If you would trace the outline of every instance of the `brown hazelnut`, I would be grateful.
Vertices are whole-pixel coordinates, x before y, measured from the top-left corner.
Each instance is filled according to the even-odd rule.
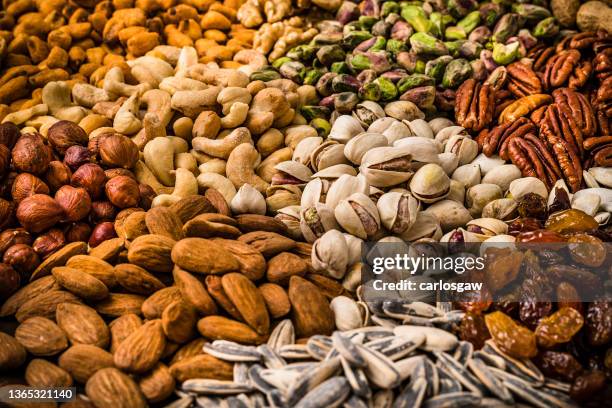
[[[93,222],[110,221],[114,220],[117,213],[117,209],[111,202],[107,201],[97,201],[92,203],[91,215],[91,219]]]
[[[40,194],[36,194],[26,198],[20,202],[17,208],[16,215],[18,220],[23,227],[30,232],[39,233],[51,227],[64,218],[64,211],[57,201],[48,195]]]
[[[10,149],[6,146],[0,144],[0,179],[10,172],[11,153]]]
[[[75,170],[84,164],[91,162],[91,158],[89,150],[85,146],[75,145],[68,148],[65,153],[63,162],[72,170]]]
[[[50,147],[44,144],[43,138],[37,133],[29,133],[21,136],[17,141],[12,151],[12,159],[14,168],[20,172],[26,172],[36,174],[42,174],[47,171],[48,165],[52,159],[52,155]]]
[[[11,190],[11,194],[15,202],[18,203],[24,199],[35,194],[49,194],[50,192],[49,188],[40,178],[28,173],[20,173],[15,179]]]
[[[22,244],[31,245],[32,241],[32,237],[28,232],[21,228],[15,229],[10,229],[3,231],[0,235],[0,255],[4,253],[10,246],[17,244]]]
[[[140,197],[140,201],[139,203],[140,207],[146,210],[150,209],[152,204],[153,199],[158,195],[156,194],[152,187],[147,184],[139,184]]]
[[[105,170],[106,180],[107,181],[115,177],[120,176],[127,176],[136,180],[136,178],[134,174],[129,170],[122,168],[115,168],[111,169]]]
[[[88,137],[83,128],[72,122],[64,120],[60,120],[51,126],[48,130],[47,137],[50,143],[54,146],[56,150],[63,154],[70,146],[79,145],[86,145],[88,142]]]
[[[135,143],[133,143],[131,139],[121,134],[117,133],[103,137],[99,142],[99,153],[103,164],[110,167],[118,167],[128,169],[133,167],[139,159],[139,150]]]
[[[0,144],[7,146],[10,150],[14,147],[21,134],[20,133],[19,127],[14,124],[10,122],[0,124]]]
[[[97,246],[101,243],[107,240],[117,237],[114,227],[114,224],[111,222],[104,222],[95,226],[93,230],[89,239],[89,246],[93,248]]]
[[[28,280],[32,271],[36,269],[40,263],[40,259],[32,247],[24,244],[17,244],[8,248],[3,255],[3,262],[10,266],[18,272],[23,280]]]
[[[89,213],[91,209],[91,199],[85,189],[81,187],[75,187],[68,185],[64,185],[55,193],[55,199],[65,212],[65,220],[74,222],[85,218]]]
[[[19,289],[20,285],[20,277],[18,273],[10,266],[4,263],[0,263],[0,302],[3,302],[10,296]]]
[[[85,188],[91,197],[91,198],[96,199],[102,195],[104,184],[106,177],[103,170],[99,165],[91,163],[87,163],[78,168],[71,177],[71,185]]]
[[[45,175],[45,179],[50,188],[55,191],[64,185],[70,184],[72,173],[69,167],[65,164],[59,161],[53,161],[49,163],[49,167]]]
[[[117,176],[108,181],[105,188],[106,194],[111,203],[120,208],[137,207],[140,199],[140,191],[137,182],[132,178],[125,176]]]
[[[2,199],[0,199],[0,228],[3,228],[9,225],[13,221],[14,205],[12,202]]]
[[[78,222],[80,223],[75,223],[69,227],[65,234],[67,242],[86,242],[88,241],[92,231],[91,227],[87,224],[83,222]]]
[[[37,254],[43,259],[47,258],[50,255],[59,249],[63,247],[66,243],[66,238],[62,230],[55,228],[53,228],[41,235],[36,238],[33,243],[32,247]]]

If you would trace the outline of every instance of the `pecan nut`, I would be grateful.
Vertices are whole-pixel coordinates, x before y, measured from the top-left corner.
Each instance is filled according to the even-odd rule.
[[[528,134],[532,134],[538,132],[533,122],[527,118],[521,117],[516,121],[496,126],[489,131],[480,135],[476,140],[482,148],[482,152],[487,156],[491,156],[498,152],[501,158],[505,160],[509,160],[508,151],[508,144],[511,139],[515,137],[523,137]]]
[[[611,75],[612,71],[612,48],[607,48],[596,54],[593,62],[595,75],[601,82],[607,78]]]
[[[541,134],[548,142],[551,145],[556,142],[556,138],[561,138],[566,141],[568,145],[577,155],[582,156],[583,152],[583,137],[582,132],[578,126],[574,117],[566,106],[553,103],[547,108],[540,126]]]
[[[582,94],[567,88],[560,88],[552,92],[555,103],[561,105],[565,105],[570,112],[571,116],[575,120],[577,125],[580,129],[584,138],[588,138],[594,136],[597,129],[597,126],[594,113],[592,108],[586,97]]]
[[[506,107],[499,116],[498,121],[500,124],[513,122],[519,119],[520,117],[528,115],[535,110],[544,105],[550,104],[552,101],[552,97],[547,94],[535,94],[533,95],[525,96],[515,101]]]
[[[507,77],[508,83],[507,87],[510,92],[519,98],[529,95],[541,93],[542,91],[542,85],[540,80],[531,67],[521,62],[516,62],[507,66]]]
[[[536,177],[543,181],[549,189],[561,177],[562,173],[560,167],[545,143],[532,133],[530,133],[521,138],[517,137],[511,138],[508,144],[508,153],[511,160],[521,171],[524,177]]]
[[[492,122],[495,105],[494,95],[495,95],[493,87],[487,84],[482,84],[478,83],[473,79],[469,79],[462,84],[456,93],[456,98],[455,113],[458,124],[469,130],[477,132],[485,128]]]
[[[602,81],[595,95],[593,103],[595,108],[600,111],[604,112],[608,117],[612,117],[612,77],[609,77]]]
[[[543,76],[543,81],[546,89],[550,89],[560,87],[566,84],[570,78],[574,74],[575,70],[579,65],[581,59],[581,55],[579,51],[574,49],[570,49],[561,52],[554,55],[547,61]]]
[[[555,47],[548,47],[544,44],[539,44],[528,51],[527,58],[533,59],[533,70],[537,72],[543,72],[546,66],[547,61],[555,54]]]
[[[585,169],[593,166],[610,167],[612,166],[612,136],[607,135],[587,139],[584,143],[584,149],[589,152],[589,156],[585,162]]]
[[[549,143],[563,173],[563,176],[571,192],[575,192],[579,190],[582,182],[582,167],[580,159],[578,156],[564,139],[557,137],[557,138],[549,142]]]

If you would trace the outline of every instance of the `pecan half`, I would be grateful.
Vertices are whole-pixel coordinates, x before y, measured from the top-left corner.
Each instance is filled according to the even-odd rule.
[[[508,153],[511,160],[521,171],[524,177],[536,177],[542,180],[550,189],[562,174],[558,164],[545,143],[533,134],[528,134],[521,138],[510,138],[508,145]]]
[[[582,168],[580,159],[566,141],[559,137],[554,140],[549,142],[556,159],[560,166],[565,180],[571,192],[579,191],[582,180]]]
[[[516,62],[507,66],[507,76],[508,84],[507,86],[508,90],[518,98],[534,94],[542,93],[542,85],[537,75],[531,67],[521,62]]]
[[[505,108],[511,104],[516,101],[516,100],[511,92],[505,89],[495,91],[495,100],[496,104],[494,113],[494,117],[498,117]]]
[[[592,108],[586,97],[582,94],[567,88],[560,88],[552,92],[555,103],[566,106],[575,120],[577,125],[580,129],[584,138],[588,138],[594,136],[597,130],[597,126],[594,113]]]
[[[469,79],[460,86],[456,93],[456,99],[455,112],[457,123],[467,129],[477,132],[488,126],[492,122],[495,104],[493,87],[487,84],[482,84],[478,83],[473,79]]]
[[[535,94],[533,95],[525,96],[515,101],[506,107],[499,116],[498,122],[502,124],[517,121],[521,116],[526,116],[543,105],[546,105],[552,102],[552,97],[547,94]]]
[[[515,137],[523,137],[530,133],[536,133],[537,130],[533,122],[527,118],[522,117],[513,122],[499,125],[488,131],[486,135],[480,135],[476,140],[482,147],[483,153],[487,156],[492,156],[498,151],[501,158],[505,160],[509,159],[507,148],[509,141]]]
[[[603,112],[598,110],[596,113],[597,122],[599,131],[599,134],[605,135],[609,135],[612,134],[612,125],[608,116]]]
[[[548,47],[544,44],[540,44],[530,49],[526,57],[533,60],[533,70],[537,72],[542,72],[546,66],[547,61],[555,54],[555,47]]]
[[[597,91],[593,103],[595,108],[600,111],[604,112],[608,117],[612,117],[612,77],[609,77],[602,81]]]
[[[575,119],[566,105],[561,105],[554,103],[547,108],[540,126],[541,134],[551,146],[557,137],[566,141],[568,145],[578,156],[582,156],[584,150],[582,144],[584,139],[581,130],[578,126]]]
[[[575,34],[569,37],[569,48],[581,50],[579,49],[588,49],[592,48],[595,43],[599,40],[598,34],[595,32],[583,32]]]
[[[612,72],[612,48],[606,48],[600,52],[596,55],[593,61],[595,75],[598,79],[602,81],[609,77]]]
[[[581,57],[579,50],[569,49],[571,50],[566,50],[554,55],[547,61],[543,77],[543,81],[546,88],[549,89],[560,87],[567,83],[570,78],[579,64]]]
[[[585,169],[593,166],[610,167],[612,166],[612,136],[604,136],[595,137],[585,140],[584,145],[585,150],[589,151],[589,156],[585,162]]]

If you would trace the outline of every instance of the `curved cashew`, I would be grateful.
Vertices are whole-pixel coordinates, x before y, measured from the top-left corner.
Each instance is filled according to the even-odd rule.
[[[54,81],[46,84],[42,90],[42,102],[48,106],[48,110],[55,118],[62,120],[68,120],[77,123],[87,114],[87,110],[80,106],[75,106],[70,100],[71,92],[69,86],[65,82],[59,81]]]
[[[233,183],[227,178],[222,175],[215,173],[201,173],[197,178],[197,183],[201,189],[213,188],[221,193],[225,199],[229,206],[229,204],[236,193],[236,189]]]
[[[92,108],[96,103],[101,102],[109,101],[110,99],[109,95],[104,89],[95,87],[95,86],[88,84],[78,83],[73,86],[72,91],[72,95],[73,99],[76,103],[80,105],[88,108]]]
[[[234,56],[233,60],[241,64],[250,66],[254,70],[260,69],[268,64],[267,58],[261,53],[257,51],[253,50],[249,50],[245,49],[237,52]]]
[[[249,105],[241,102],[237,102],[232,105],[230,111],[225,117],[221,118],[221,124],[223,128],[234,128],[241,125],[246,119],[249,109]]]
[[[129,135],[137,133],[142,128],[142,123],[138,116],[140,103],[136,92],[126,100],[121,106],[114,117],[113,126],[118,133]]]
[[[141,104],[145,104],[147,108],[147,113],[152,113],[157,116],[161,126],[166,127],[170,121],[173,115],[171,104],[171,97],[168,92],[158,89],[153,89],[145,92],[140,100]]]
[[[236,147],[231,153],[227,161],[226,170],[227,176],[236,188],[238,188],[247,183],[250,184],[259,191],[264,193],[270,184],[255,174],[254,169],[260,159],[258,152],[252,144],[244,143]]]
[[[111,121],[106,117],[102,115],[92,113],[84,117],[78,124],[82,128],[83,128],[89,136],[93,130],[103,127],[107,127],[111,125]]]
[[[236,147],[244,143],[249,144],[253,144],[249,130],[244,127],[234,129],[228,136],[221,139],[210,139],[202,137],[197,137],[192,140],[192,146],[197,150],[218,158],[227,159]]]
[[[174,110],[178,110],[185,115],[193,118],[206,109],[216,105],[216,100],[221,88],[217,86],[212,86],[206,89],[194,91],[178,91],[172,95],[171,102],[171,106]]]
[[[189,141],[192,139],[192,132],[194,124],[193,120],[188,117],[180,117],[174,121],[172,127],[175,135]]]
[[[146,113],[143,119],[143,127],[133,138],[132,136],[132,140],[138,147],[141,151],[149,141],[157,137],[166,137],[166,130],[164,126],[162,126],[156,114],[152,113]]]
[[[154,191],[158,194],[162,193],[167,187],[161,184],[148,166],[144,162],[139,160],[136,164],[133,169],[132,169],[137,180],[140,183],[149,185]]]
[[[239,71],[232,69],[226,69],[212,68],[204,64],[196,64],[188,69],[188,76],[192,78],[211,85],[216,85],[224,87],[246,87],[250,81],[247,75]]]
[[[198,168],[201,173],[216,173],[221,175],[225,175],[226,169],[226,161],[221,159],[214,158],[206,162],[201,164]]]
[[[152,207],[163,206],[169,206],[185,197],[198,194],[198,183],[193,173],[185,168],[179,168],[172,172],[175,173],[176,181],[175,188],[171,194],[161,194],[154,198],[152,203]]]
[[[158,45],[152,50],[146,54],[155,57],[160,58],[168,62],[172,65],[176,65],[181,53],[181,48],[175,46],[165,45]]]
[[[47,137],[48,129],[54,124],[59,121],[56,117],[50,116],[44,115],[46,116],[37,116],[25,122],[25,126],[37,128],[39,133],[45,137]]]
[[[183,168],[188,170],[195,174],[199,174],[197,162],[195,158],[189,152],[185,152],[175,154],[174,159],[174,164],[176,169]]]
[[[179,91],[194,90],[205,90],[208,86],[202,82],[194,79],[188,78],[183,78],[175,76],[165,78],[161,81],[159,85],[159,89],[165,91],[171,95],[175,95],[174,94]]]
[[[175,181],[171,173],[174,168],[174,146],[171,140],[167,137],[157,137],[147,143],[143,150],[145,163],[160,182],[167,186],[173,186]]]
[[[256,172],[264,181],[271,182],[273,175],[277,173],[275,166],[280,163],[286,161],[292,160],[293,151],[290,147],[287,147],[277,150],[271,154],[256,167]]]
[[[219,117],[216,112],[212,111],[202,111],[198,116],[195,121],[193,125],[192,132],[192,136],[195,138],[202,137],[212,139],[216,138],[218,134],[221,127],[221,121]]]
[[[131,68],[130,73],[141,83],[147,83],[152,88],[157,88],[162,80],[173,75],[174,71],[173,67],[168,63],[162,59],[149,56],[143,56],[131,61],[126,62]]]
[[[251,103],[252,97],[250,93],[246,88],[236,87],[227,87],[222,90],[219,94],[217,98],[217,103],[223,106],[223,113],[227,115],[229,112],[233,103],[237,102],[241,102],[248,105]]]
[[[150,89],[150,85],[145,83],[137,85],[132,85],[126,84],[123,72],[120,67],[111,67],[106,74],[104,78],[104,84],[103,89],[110,95],[125,96],[129,97],[136,94],[141,94]]]
[[[174,155],[175,154],[188,152],[189,150],[189,144],[184,139],[174,136],[168,136],[167,138],[172,142]]]
[[[7,115],[2,119],[2,123],[8,122],[12,122],[17,125],[21,124],[27,121],[36,116],[46,115],[48,111],[47,105],[43,103],[43,104],[34,105],[32,107],[14,112]]]
[[[196,49],[193,47],[186,46],[181,49],[175,68],[175,76],[180,77],[185,77],[187,74],[189,68],[197,64],[199,58]]]

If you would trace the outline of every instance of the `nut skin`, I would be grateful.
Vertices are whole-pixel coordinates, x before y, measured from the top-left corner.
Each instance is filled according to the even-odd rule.
[[[63,162],[72,170],[76,170],[77,169],[84,164],[91,162],[91,158],[88,148],[78,145],[73,145],[68,148],[65,153]]]
[[[114,220],[117,213],[117,209],[108,201],[94,201],[92,205],[90,216],[91,221],[95,222],[110,221]]]
[[[140,199],[139,203],[139,207],[140,207],[146,210],[150,209],[152,204],[153,199],[156,197],[156,194],[152,187],[151,188],[148,184],[144,184],[140,183],[138,187],[139,187]]]
[[[103,190],[104,183],[106,179],[103,169],[98,164],[88,163],[78,168],[71,177],[71,184],[76,187],[82,187],[86,189],[93,200],[101,197]]]
[[[110,222],[104,222],[95,226],[92,232],[88,242],[90,247],[96,247],[101,243],[112,238],[115,238],[117,235],[114,228],[114,223]]]
[[[528,66],[520,62],[515,62],[507,66],[508,90],[518,98],[533,94],[541,93],[542,89],[542,85],[536,73]]]
[[[0,124],[0,145],[4,145],[10,149],[12,149],[15,145],[20,136],[20,131],[18,127],[14,124],[10,122]]]
[[[496,126],[490,130],[483,130],[476,139],[483,152],[486,156],[491,156],[498,152],[501,158],[505,160],[509,160],[507,149],[510,139],[514,137],[523,137],[529,133],[538,133],[535,124],[530,120],[524,117],[520,117],[517,121]]]
[[[10,149],[6,146],[4,145],[0,145],[0,179],[2,179],[5,175],[9,173],[10,167],[11,157],[11,153]]]
[[[15,229],[8,229],[0,233],[0,254],[3,254],[7,249],[13,245],[17,244],[21,244],[32,245],[32,237],[28,232],[21,228]]]
[[[541,178],[549,189],[561,175],[561,171],[556,160],[545,143],[531,133],[522,137],[512,137],[508,143],[508,154],[513,164],[517,165],[525,178],[530,176]]]
[[[21,136],[17,141],[12,151],[12,159],[14,168],[19,172],[26,172],[38,175],[45,173],[52,159],[52,155],[50,147],[44,144],[43,138],[37,133],[29,133]]]
[[[3,263],[7,264],[20,274],[20,277],[24,280],[29,279],[30,275],[40,263],[40,259],[32,247],[24,244],[16,244],[7,249],[3,257]]]
[[[62,247],[66,244],[66,239],[63,231],[57,228],[53,228],[36,238],[33,243],[32,247],[37,254],[43,259],[47,258],[50,255]]]
[[[40,178],[28,173],[20,173],[15,179],[11,190],[11,194],[15,202],[18,203],[24,199],[35,194],[49,194],[50,192],[49,188]]]
[[[109,169],[105,170],[106,180],[107,181],[108,181],[113,178],[119,176],[127,176],[136,180],[136,178],[133,173],[129,170],[121,168],[112,168],[114,169]]]
[[[125,136],[120,134],[113,134],[104,137],[98,144],[99,154],[102,162],[105,166],[112,167],[118,167],[128,169],[133,168],[139,158],[139,151],[136,145],[132,140]]]
[[[135,180],[127,176],[117,176],[107,182],[105,188],[106,195],[112,204],[120,208],[137,207],[140,199],[140,192],[138,184]]]
[[[88,143],[88,137],[85,131],[78,125],[69,121],[61,120],[51,126],[48,130],[47,138],[57,151],[63,154],[70,147],[76,145],[84,145]]]
[[[0,302],[2,302],[19,289],[21,280],[19,274],[10,266],[4,263],[0,263]]]
[[[87,224],[83,222],[79,222],[70,226],[65,233],[67,242],[87,242],[89,239],[92,232],[92,228]]]
[[[53,226],[64,218],[64,212],[61,206],[50,196],[41,194],[36,194],[27,198],[20,202],[17,208],[16,215],[19,222],[24,228],[30,232],[39,233]]]
[[[70,183],[72,175],[71,169],[65,164],[59,161],[50,161],[49,166],[44,178],[51,189],[55,191],[62,186]]]
[[[81,187],[75,187],[68,185],[64,185],[55,193],[55,199],[65,212],[65,220],[74,222],[85,218],[91,210],[91,198],[85,189]]]

